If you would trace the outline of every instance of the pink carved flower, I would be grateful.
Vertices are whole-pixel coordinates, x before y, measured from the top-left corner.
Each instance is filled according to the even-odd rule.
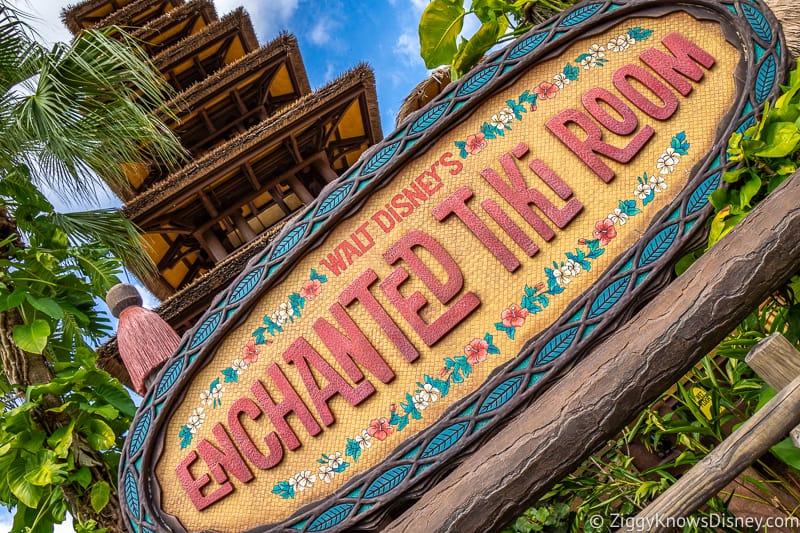
[[[317,278],[312,280],[308,280],[303,283],[301,288],[299,292],[300,296],[308,300],[312,300],[321,293],[321,283]]]
[[[464,352],[467,357],[467,360],[470,365],[474,365],[480,362],[485,361],[487,357],[488,343],[484,340],[475,337],[464,349]]]
[[[370,425],[367,431],[370,436],[382,441],[394,432],[394,428],[390,425],[385,417],[381,417],[380,419],[373,419],[370,423]]]
[[[595,225],[595,229],[593,232],[594,237],[599,239],[601,244],[605,246],[614,238],[617,236],[617,232],[612,221],[608,219],[598,221]]]
[[[535,94],[537,94],[540,99],[549,99],[555,97],[559,89],[557,85],[547,82],[541,82],[534,90]]]
[[[242,351],[242,355],[245,363],[249,365],[257,361],[259,353],[259,349],[255,346],[255,340],[251,338],[244,347]]]
[[[524,324],[525,320],[529,313],[527,309],[521,308],[515,304],[512,304],[501,313],[501,318],[502,322],[505,327],[520,327]]]
[[[478,153],[484,149],[488,144],[483,133],[478,133],[471,135],[467,136],[466,141],[465,150],[470,154],[474,155]]]

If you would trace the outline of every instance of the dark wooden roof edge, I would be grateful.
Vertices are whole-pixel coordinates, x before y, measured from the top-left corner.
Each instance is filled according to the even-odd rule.
[[[309,111],[325,106],[331,100],[360,84],[364,87],[366,98],[368,103],[369,125],[376,141],[382,137],[373,70],[367,64],[361,64],[344,73],[325,86],[287,106],[278,114],[263,121],[253,127],[191,162],[175,173],[141,193],[123,207],[124,214],[129,218],[133,218],[143,213],[165,198],[169,197],[215,171],[219,164],[235,158]]]
[[[135,16],[158,4],[166,0],[137,0],[119,9],[114,11],[93,26],[96,27],[105,27],[113,25],[119,26],[125,28],[130,28],[132,24],[131,22]],[[171,3],[181,8],[185,0],[171,0]]]
[[[105,4],[109,0],[86,0],[75,4],[71,4],[62,9],[61,14],[61,19],[64,24],[73,35],[77,35],[82,29],[78,22],[79,17],[83,14],[91,11]]]
[[[258,48],[258,41],[250,17],[242,6],[224,16],[220,20],[209,25],[202,31],[186,37],[155,56],[152,60],[159,70],[163,70],[164,66],[172,64],[176,59],[199,50],[219,36],[234,28],[238,28],[244,40],[246,48],[251,51]]]
[[[184,311],[201,299],[206,298],[209,294],[218,293],[225,289],[244,269],[248,262],[269,244],[291,218],[288,218],[274,225],[252,242],[237,250],[231,255],[216,265],[214,269],[195,279],[191,283],[163,301],[155,311],[168,322],[177,317]],[[122,381],[128,387],[133,388],[126,368],[120,359],[116,337],[112,337],[104,344],[97,348],[98,360],[98,366]]]
[[[164,300],[156,310],[162,318],[169,322],[179,316],[182,312],[200,299],[207,297],[210,293],[217,293],[223,290],[243,271],[250,259],[256,255],[268,245],[292,217],[288,217],[273,225],[255,239],[235,251],[226,258],[215,265],[213,269],[200,276]]]
[[[176,8],[171,10],[159,17],[150,21],[143,26],[133,31],[132,36],[137,39],[146,41],[168,28],[171,24],[185,20],[196,14],[205,14],[210,23],[218,20],[217,12],[213,3],[211,0],[190,0],[190,1]]]
[[[278,38],[221,69],[204,79],[196,83],[176,96],[167,106],[173,113],[178,114],[195,108],[196,104],[203,101],[216,90],[219,85],[257,68],[279,54],[285,53],[292,66],[299,86],[298,90],[301,95],[308,94],[310,90],[310,86],[297,41],[293,35],[286,33],[281,33]]]

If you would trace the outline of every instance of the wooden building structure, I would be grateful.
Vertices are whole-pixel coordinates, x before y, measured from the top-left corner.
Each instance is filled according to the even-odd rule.
[[[324,186],[353,164],[364,150],[382,138],[373,73],[366,65],[358,66],[312,93],[296,39],[283,33],[266,45],[260,46],[249,17],[242,8],[219,17],[211,0],[86,0],[63,11],[62,19],[73,35],[85,28],[119,26],[139,40],[161,74],[179,94],[169,105],[175,116],[163,117],[191,155],[190,161],[176,173],[157,166],[130,170],[128,191],[114,190],[124,202],[124,213],[144,231],[144,238],[160,275],[141,280],[163,303],[158,313],[180,333],[189,328],[220,290],[228,285],[253,255],[278,233],[284,222],[318,195]],[[101,351],[101,359],[114,359],[116,351],[113,342]]]

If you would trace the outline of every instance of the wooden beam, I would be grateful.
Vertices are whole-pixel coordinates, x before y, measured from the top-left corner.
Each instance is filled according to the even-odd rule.
[[[232,215],[233,220],[235,225],[244,241],[249,242],[255,239],[257,235],[254,231],[249,225],[242,215],[240,211]]]
[[[286,181],[289,177],[294,175],[313,163],[318,158],[322,158],[326,157],[324,153],[317,153],[274,178],[263,184],[259,190],[241,196],[240,202],[236,205],[231,206],[225,209],[220,213],[220,217],[224,217],[229,216],[240,209],[244,205],[261,195],[264,191],[276,186],[282,181]],[[211,227],[217,221],[210,221],[198,228],[198,231],[203,231]]]
[[[219,216],[219,212],[217,208],[213,204],[210,199],[205,192],[201,190],[197,193],[204,207],[208,213],[213,219]]]
[[[205,231],[196,233],[196,237],[202,248],[206,250],[216,263],[220,262],[226,258],[228,254],[224,247],[216,235],[209,229]]]
[[[563,378],[553,383],[528,408],[505,423],[502,432],[474,447],[477,451],[465,458],[465,466],[444,478],[383,531],[396,533],[403,531],[450,532],[498,530],[532,504],[556,482],[577,468],[583,460],[610,439],[708,353],[772,292],[782,287],[797,270],[800,250],[800,173],[796,173],[768,196],[743,221],[616,332],[584,356]]]
[[[261,187],[260,183],[257,177],[254,172],[252,167],[249,162],[245,162],[242,166],[242,168],[252,187],[254,191],[259,191]]]
[[[660,532],[673,531],[673,527],[666,527],[664,518],[688,517],[720,491],[786,435],[800,420],[800,368],[796,364],[784,365],[773,365],[766,361],[762,367],[781,374],[780,382],[787,385],[778,389],[778,394],[748,419],[722,442],[644,509],[631,521],[635,531]],[[774,335],[760,341],[750,354],[757,350],[767,360],[774,357],[796,363],[800,356],[796,349],[782,336]]]
[[[800,352],[779,333],[775,333],[757,344],[746,356],[745,362],[771,387],[778,392],[788,385],[791,379],[800,375]],[[800,425],[790,430],[790,436],[796,448],[800,448]],[[775,338],[768,343],[764,341]]]
[[[300,180],[294,174],[286,179],[291,188],[295,193],[304,205],[307,205],[313,201],[314,197]],[[314,161],[313,166],[316,166],[322,159],[318,159]]]
[[[321,176],[326,183],[329,183],[337,179],[338,179],[338,175],[333,169],[328,161],[327,157],[324,159],[320,158],[314,161],[313,166],[314,170]]]
[[[240,115],[244,115],[248,113],[248,109],[243,100],[237,88],[233,88],[231,92],[229,93],[238,109],[240,113]]]

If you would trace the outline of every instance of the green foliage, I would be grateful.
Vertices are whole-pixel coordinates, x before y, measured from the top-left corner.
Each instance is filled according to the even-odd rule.
[[[797,170],[799,157],[800,135],[800,70],[796,69],[791,73],[788,86],[784,87],[784,92],[772,108],[766,107],[759,121],[742,133],[734,133],[729,140],[728,152],[730,160],[741,162],[741,166],[724,174],[723,180],[729,185],[712,193],[710,200],[715,209],[715,215],[711,223],[709,246],[717,242],[751,211],[756,204],[779,185],[785,179]]]
[[[465,0],[432,0],[422,14],[419,25],[420,53],[425,62],[427,68],[435,68],[442,65],[451,65],[451,79],[456,80],[473,67],[495,45],[512,39],[522,34],[531,27],[533,10],[543,9],[551,13],[564,9],[575,2],[554,0],[475,0],[471,2],[470,10],[465,9]],[[478,30],[468,38],[461,36],[464,20],[467,16],[475,16],[481,24]]]
[[[122,191],[126,186],[125,169],[152,161],[169,166],[183,154],[178,142],[153,112],[172,96],[146,56],[124,32],[114,29],[115,39],[98,30],[84,30],[73,42],[48,49],[36,42],[19,12],[0,0],[0,317],[4,344],[3,375],[0,386],[6,405],[0,417],[0,503],[15,511],[12,532],[49,532],[72,511],[77,532],[103,531],[100,514],[115,496],[115,482],[123,435],[128,430],[135,408],[122,384],[97,367],[93,347],[113,332],[108,319],[96,309],[96,304],[117,281],[123,260],[142,274],[154,267],[139,243],[136,229],[116,208],[59,214],[41,191],[47,189],[71,203],[92,201],[101,176]],[[38,374],[24,373],[19,369],[32,367],[38,361]]]
[[[25,401],[18,406],[6,411],[0,421],[0,471],[5,472],[0,478],[0,499],[7,505],[16,507],[17,522],[33,529],[51,531],[53,524],[63,521],[68,504],[61,487],[68,484],[72,493],[89,501],[96,512],[101,511],[109,501],[112,487],[105,481],[92,483],[91,469],[100,467],[92,450],[103,451],[102,458],[108,468],[117,469],[123,436],[129,427],[135,407],[120,383],[95,366],[95,353],[86,347],[77,351],[73,362],[57,363],[54,379],[49,383],[28,387]],[[45,395],[58,395],[64,402],[50,411],[67,423],[49,434],[39,428],[38,413]]]

